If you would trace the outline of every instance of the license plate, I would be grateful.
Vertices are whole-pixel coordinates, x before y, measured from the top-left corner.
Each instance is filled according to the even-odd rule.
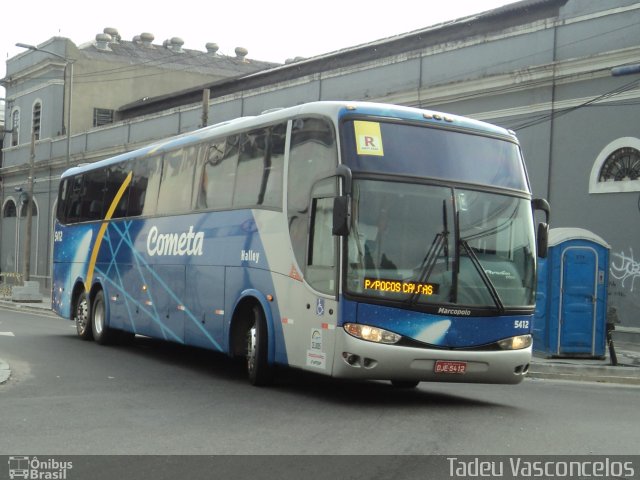
[[[435,366],[434,369],[435,373],[450,374],[462,374],[466,373],[467,363],[459,361],[444,361],[440,360],[435,362]]]

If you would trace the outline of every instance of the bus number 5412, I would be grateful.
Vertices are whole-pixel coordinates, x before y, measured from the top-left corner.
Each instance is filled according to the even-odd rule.
[[[529,328],[529,321],[525,320],[518,320],[514,321],[514,328]]]

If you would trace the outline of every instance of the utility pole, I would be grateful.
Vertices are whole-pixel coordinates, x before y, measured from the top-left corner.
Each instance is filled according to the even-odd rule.
[[[24,270],[23,277],[24,281],[29,281],[30,277],[31,253],[32,221],[33,211],[33,201],[34,179],[35,144],[35,131],[32,131],[30,153],[29,174],[27,186],[27,198],[25,206],[22,208],[27,208],[25,236],[24,261]]]
[[[207,87],[203,90],[202,103],[202,123],[201,127],[206,127],[208,124],[209,107],[210,91]]]

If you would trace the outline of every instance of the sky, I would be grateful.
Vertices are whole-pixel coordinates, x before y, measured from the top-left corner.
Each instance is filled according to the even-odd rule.
[[[154,44],[161,44],[172,36],[184,39],[184,48],[205,51],[206,42],[215,42],[220,46],[219,54],[235,56],[235,47],[246,47],[249,59],[283,63],[286,59],[299,56],[310,57],[396,35],[474,14],[514,2],[513,0],[370,0],[366,2],[355,0],[318,0],[310,2],[301,0],[255,0],[233,1],[170,0],[152,2],[143,0],[57,0],[30,0],[29,2],[11,1],[3,6],[3,20],[0,29],[0,79],[6,75],[6,60],[24,51],[14,43],[38,45],[55,36],[67,37],[77,45],[93,41],[107,27],[116,28],[125,41],[146,31],[155,35]],[[0,98],[5,92],[0,88]]]

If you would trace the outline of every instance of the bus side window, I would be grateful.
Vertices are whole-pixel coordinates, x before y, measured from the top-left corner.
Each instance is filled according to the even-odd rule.
[[[123,163],[110,166],[107,170],[107,175],[104,200],[103,217],[106,216],[107,212],[126,178],[128,174]],[[111,217],[112,218],[118,218],[125,217],[127,213],[127,207],[130,189],[128,187],[121,198],[116,205]]]
[[[66,216],[66,210],[68,199],[68,191],[69,187],[70,179],[67,178],[62,181],[60,185],[59,196],[57,206],[56,217],[59,222],[63,224],[67,223]]]
[[[77,175],[69,179],[71,188],[68,197],[66,214],[65,215],[67,223],[74,223],[78,222],[80,218],[81,208],[83,176],[81,175]]]
[[[240,141],[240,147],[233,201],[233,207],[251,207],[259,205],[259,200],[262,175],[264,166],[263,166],[266,149],[267,133],[265,129],[261,129],[241,134]]]
[[[129,189],[130,190],[128,204],[127,216],[151,215],[155,213],[162,166],[161,161],[161,156],[142,158],[135,161],[133,177]]]
[[[227,138],[216,141],[209,145],[206,151],[201,171],[199,194],[197,205],[199,209],[221,209],[231,207],[233,195],[238,157],[238,135],[233,135]]]
[[[295,258],[300,267],[306,265],[306,255],[311,190],[314,183],[323,178],[333,175],[337,164],[337,149],[333,127],[327,122],[318,118],[307,118],[293,120],[288,171],[288,203],[287,207],[289,227],[292,247]]]
[[[103,206],[106,180],[106,171],[103,169],[97,169],[84,174],[83,196],[80,216],[79,221],[89,221],[102,219]]]
[[[162,176],[158,198],[157,213],[161,214],[170,213],[185,213],[191,211],[191,205],[193,182],[193,178],[197,152],[197,147],[192,146],[165,153],[163,161]]]
[[[244,207],[263,206],[281,208],[282,202],[282,176],[284,160],[284,140],[286,133],[286,124],[281,124],[244,133],[241,135],[240,148],[233,202],[234,207]]]
[[[261,204],[265,206],[280,208],[282,207],[282,199],[284,160],[286,137],[286,124],[280,124],[272,127],[269,138],[269,147],[265,159],[265,165],[262,182],[262,186],[264,193]]]

